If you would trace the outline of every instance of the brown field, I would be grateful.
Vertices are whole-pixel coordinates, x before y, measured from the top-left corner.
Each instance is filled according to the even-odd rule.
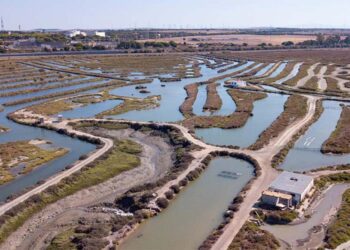
[[[217,92],[217,83],[213,82],[214,83],[209,83],[207,86],[207,98],[204,106],[203,107],[204,110],[215,111],[213,110],[218,110],[220,109],[222,105],[222,101],[218,93]]]
[[[267,61],[267,62],[282,61],[288,58],[289,62],[293,60],[299,62],[306,61],[326,63],[328,64],[333,63],[339,64],[346,65],[350,63],[350,49],[345,48],[343,49],[331,49],[313,49],[277,50],[266,50],[244,51],[220,52],[214,53],[214,56],[225,59],[238,59],[245,60],[249,59],[262,62]]]
[[[240,34],[213,34],[209,35],[188,36],[184,38],[187,44],[194,44],[204,43],[215,44],[219,43],[224,44],[229,44],[233,43],[239,45],[246,43],[249,45],[254,46],[263,43],[275,45],[281,45],[282,42],[288,41],[292,41],[295,43],[301,42],[307,40],[312,40],[316,39],[316,36],[308,35],[262,35]],[[139,40],[140,42],[153,41],[163,41],[165,42],[174,41],[178,43],[183,43],[183,37],[173,37],[169,38],[152,39],[144,40]]]

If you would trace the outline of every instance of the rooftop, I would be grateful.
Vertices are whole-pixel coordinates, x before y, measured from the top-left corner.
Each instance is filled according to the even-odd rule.
[[[284,171],[271,183],[270,188],[284,191],[292,193],[299,194],[303,193],[308,186],[313,180],[313,177],[301,174],[298,174],[290,172]]]
[[[263,195],[266,195],[279,198],[290,200],[288,199],[292,199],[292,195],[282,193],[278,192],[270,191],[271,190],[267,190],[263,192]]]

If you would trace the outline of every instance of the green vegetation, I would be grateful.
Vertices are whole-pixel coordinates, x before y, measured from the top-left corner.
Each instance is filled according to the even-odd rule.
[[[292,210],[282,210],[284,211],[278,210],[274,210],[276,211],[272,211],[264,212],[264,213],[260,218],[264,220],[267,223],[272,225],[277,224],[286,224],[290,223],[298,217],[298,213],[296,211]]]
[[[278,241],[272,234],[267,231],[260,229],[255,223],[251,222],[246,222],[240,230],[228,248],[228,250],[248,250],[255,249],[253,250],[274,249],[279,249],[280,245]]]
[[[333,249],[335,248],[341,244],[346,242],[350,240],[350,225],[349,221],[350,215],[350,189],[349,189],[344,192],[344,193],[342,197],[342,204],[337,214],[335,219],[329,226],[326,233],[326,239],[325,237],[326,247],[329,248]]]
[[[74,129],[78,129],[90,127],[97,127],[101,128],[117,130],[121,129],[125,129],[129,128],[129,126],[128,124],[118,123],[102,123],[90,121],[84,122],[86,121],[80,121],[82,122],[75,123],[71,123],[68,125],[71,125]]]
[[[340,183],[350,183],[350,173],[343,171],[345,172],[330,174],[331,175],[322,176],[318,179],[315,181],[315,185],[318,189],[322,189],[329,185],[329,184]]]
[[[99,184],[119,174],[124,171],[129,170],[140,165],[140,160],[138,156],[142,149],[140,145],[130,140],[124,140],[122,141],[115,141],[115,144],[112,150],[93,163],[85,167],[79,171],[64,179],[56,185],[50,187],[41,193],[30,198],[2,216],[0,218],[0,243],[4,241],[8,236],[18,228],[29,218],[36,213],[44,208],[49,204],[56,202],[56,201],[83,189]]]
[[[19,172],[19,174],[24,174],[29,172],[35,168],[61,156],[67,153],[68,151],[67,149],[61,148],[50,150],[46,150],[39,147],[33,144],[29,141],[17,141],[15,142],[9,142],[4,144],[0,144],[0,185],[10,181],[15,177],[10,170],[21,165],[24,164],[24,166]]]
[[[324,142],[321,149],[322,153],[328,153],[341,154],[350,153],[350,126],[349,128],[350,120],[350,107],[348,106],[344,106],[339,120],[338,121],[336,128],[332,133],[328,139]]]
[[[303,96],[299,95],[291,95],[287,100],[284,106],[284,110],[272,124],[260,134],[258,139],[254,144],[250,146],[250,149],[255,150],[261,149],[267,144],[274,138],[276,137],[290,125],[297,120],[302,118],[306,115],[308,110],[307,105],[307,98]]]
[[[124,101],[122,104],[118,105],[110,110],[104,111],[96,115],[96,117],[101,118],[105,116],[116,115],[124,113],[130,111],[134,110],[138,110],[149,109],[157,107],[159,104],[160,96],[149,96],[143,99],[131,98],[124,98],[123,97]]]
[[[71,238],[78,236],[74,231],[73,229],[68,229],[70,230],[64,231],[55,236],[48,247],[47,250],[60,250],[58,249],[67,250],[75,250],[76,248],[75,244],[71,242]]]
[[[35,114],[47,115],[48,116],[60,113],[61,112],[73,109],[73,106],[65,100],[57,100],[59,101],[47,102],[25,108],[28,111],[30,111],[34,113]]]

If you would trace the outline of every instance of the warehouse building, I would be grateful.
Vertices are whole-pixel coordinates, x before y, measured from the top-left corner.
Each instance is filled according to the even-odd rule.
[[[298,174],[290,172],[284,171],[272,182],[268,190],[264,191],[262,195],[262,202],[271,205],[282,208],[285,207],[291,207],[292,205],[296,205],[300,203],[310,191],[314,184],[313,177],[301,174]]]

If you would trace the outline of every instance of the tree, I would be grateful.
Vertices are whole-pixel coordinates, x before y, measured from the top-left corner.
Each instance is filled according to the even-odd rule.
[[[286,41],[281,43],[283,44],[281,45],[286,46],[292,46],[295,44],[291,41]]]
[[[317,37],[316,40],[319,45],[322,45],[324,42],[325,38],[323,34],[319,33],[318,35],[317,33]]]
[[[177,43],[173,41],[170,41],[169,44],[170,46],[175,48],[176,46],[177,48]]]

